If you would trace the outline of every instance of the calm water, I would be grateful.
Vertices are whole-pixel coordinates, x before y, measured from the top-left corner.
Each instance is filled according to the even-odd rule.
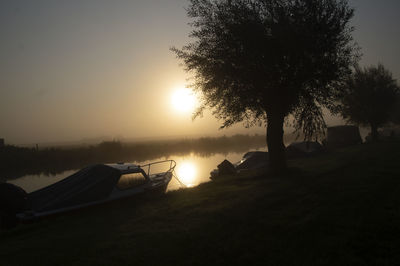
[[[210,172],[217,167],[219,163],[226,159],[233,163],[239,161],[242,157],[244,153],[229,153],[227,154],[216,154],[211,156],[203,157],[195,154],[191,154],[184,156],[171,156],[167,158],[161,158],[149,161],[141,162],[134,162],[137,164],[142,165],[151,162],[168,159],[172,159],[176,161],[177,164],[175,169],[175,173],[182,183],[189,187],[195,186],[201,183],[210,181]],[[52,175],[46,175],[42,174],[38,175],[28,175],[12,180],[7,181],[21,187],[28,193],[52,184],[76,172],[77,169],[73,170],[65,171],[63,173]],[[182,187],[178,181],[173,178],[168,186],[167,190],[175,190]],[[157,169],[152,169],[152,171],[157,172]]]

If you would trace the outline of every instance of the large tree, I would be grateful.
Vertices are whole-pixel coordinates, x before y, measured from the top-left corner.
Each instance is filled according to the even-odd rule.
[[[356,48],[351,35],[352,29],[348,24],[353,15],[353,11],[345,0],[191,0],[187,10],[193,30],[190,36],[193,41],[181,49],[171,48],[182,61],[187,71],[193,74],[192,88],[202,93],[202,104],[196,115],[201,115],[205,108],[211,108],[215,116],[223,121],[223,128],[238,122],[244,122],[248,126],[265,122],[267,126],[267,142],[271,169],[278,172],[286,168],[285,148],[283,142],[283,126],[285,118],[290,114],[294,115],[295,128],[304,132],[306,139],[310,139],[314,134],[323,131],[325,124],[320,107],[332,105],[343,78],[350,73],[350,66],[355,60]]]
[[[344,118],[350,122],[366,126],[370,126],[372,140],[375,141],[378,139],[378,128],[395,119],[393,113],[395,110],[396,99],[398,96],[399,88],[395,79],[393,79],[392,74],[380,64],[377,66],[373,66],[366,68],[361,68],[357,67],[351,77],[348,79],[344,93],[341,98],[339,108],[340,112]]]

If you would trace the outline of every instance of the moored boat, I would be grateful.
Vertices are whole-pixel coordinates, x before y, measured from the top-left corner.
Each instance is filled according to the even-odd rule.
[[[171,180],[176,163],[172,159],[143,165],[137,165],[130,163],[100,164],[89,166],[62,180],[46,187],[30,193],[26,193],[20,188],[11,184],[6,183],[0,185],[0,226],[5,227],[11,227],[19,221],[27,221],[47,216],[83,208],[134,196],[153,193],[164,193]],[[159,172],[153,173],[154,168]]]

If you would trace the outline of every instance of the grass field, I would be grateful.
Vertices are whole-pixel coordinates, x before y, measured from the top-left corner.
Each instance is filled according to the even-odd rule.
[[[335,151],[318,157],[291,161],[289,173],[283,176],[234,177],[204,184],[194,188],[172,192],[158,198],[112,204],[23,226],[0,234],[0,265],[197,265],[400,265],[400,141],[389,141],[375,144],[365,144]]]

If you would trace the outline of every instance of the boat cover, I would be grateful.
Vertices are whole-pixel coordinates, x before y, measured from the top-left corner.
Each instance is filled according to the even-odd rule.
[[[108,166],[99,164],[100,165],[89,166],[70,176],[58,182],[39,190],[32,192],[28,194],[28,201],[32,209],[37,212],[50,211],[87,203],[107,198],[118,181],[121,173],[118,170]]]
[[[236,170],[249,169],[255,169],[265,167],[269,166],[268,165],[268,152],[256,151],[250,151],[252,152],[247,152],[243,157],[243,158],[240,162],[236,164]]]

